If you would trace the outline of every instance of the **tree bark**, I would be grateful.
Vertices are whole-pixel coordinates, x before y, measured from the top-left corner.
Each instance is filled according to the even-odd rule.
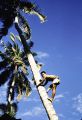
[[[49,120],[58,120],[58,117],[51,102],[48,100],[48,96],[44,87],[43,86],[39,86],[38,88],[37,86],[37,90],[40,96],[40,97],[45,109],[48,116]],[[21,41],[23,45],[24,49],[28,59],[32,72],[35,80],[36,86],[40,83],[41,77],[41,76],[37,67],[34,59],[29,47],[28,46],[26,41],[23,36],[22,37],[19,33],[19,35],[21,39]],[[20,29],[19,26],[18,27],[16,23],[17,29]]]

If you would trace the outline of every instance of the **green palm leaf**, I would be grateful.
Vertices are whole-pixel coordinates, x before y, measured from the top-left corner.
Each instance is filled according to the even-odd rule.
[[[8,65],[8,63],[6,59],[4,59],[4,60],[0,62],[0,70],[1,70],[7,67]]]
[[[34,3],[32,3],[29,1],[26,2],[25,0],[24,2],[20,2],[20,8],[24,9],[24,12],[27,13],[37,15],[41,21],[41,23],[45,22],[46,18],[43,14],[41,14],[38,6]]]
[[[15,103],[9,104],[8,102],[7,107],[7,114],[13,117],[15,116],[18,108],[17,109],[17,104]]]
[[[3,59],[5,59],[6,55],[4,52],[3,54],[1,50],[0,52],[0,57]]]
[[[7,108],[6,105],[6,104],[2,103],[1,105],[0,103],[0,111],[3,113],[1,114],[6,113]]]
[[[31,35],[30,27],[26,19],[19,13],[19,15],[18,13],[20,27],[25,28],[26,26],[27,30],[27,31],[25,35],[24,35],[26,40],[30,39]]]
[[[21,44],[21,40],[20,35],[19,37],[17,34],[16,39],[18,39]]]
[[[6,69],[2,72],[0,74],[0,85],[1,87],[4,83],[5,84],[12,72],[11,68],[8,68]]]
[[[29,96],[29,92],[30,93],[32,89],[31,88],[30,83],[28,79],[23,72],[21,72],[22,76],[24,79],[24,83],[23,84],[25,85],[23,85],[26,91],[26,96]]]
[[[7,104],[2,103],[1,105],[0,103],[0,111],[2,112],[3,116],[5,115],[9,115],[9,119],[7,120],[10,120],[10,116],[13,117],[15,116],[18,109],[17,104],[18,103],[14,103],[10,104],[9,103]],[[1,119],[1,118],[5,118],[3,117],[0,116],[0,119],[0,120],[4,120],[4,119]],[[7,119],[6,117],[5,120],[6,120]]]
[[[9,1],[11,0],[5,0],[7,1],[2,2],[4,1],[1,1],[0,6],[0,19],[3,23],[2,29],[1,27],[0,30],[0,39],[4,36],[8,34],[8,29],[13,25],[15,18],[18,14],[18,12],[19,14],[21,10],[25,12],[25,13],[32,14],[36,15],[40,18],[41,22],[44,22],[46,18],[43,14],[40,13],[40,10],[39,10],[37,5],[27,0],[28,1],[24,0],[23,1],[21,0],[15,0]],[[12,37],[10,38],[14,40],[14,37]],[[29,37],[30,39],[30,35],[29,33]]]
[[[10,35],[10,39],[14,42],[15,40],[15,36],[11,31]]]

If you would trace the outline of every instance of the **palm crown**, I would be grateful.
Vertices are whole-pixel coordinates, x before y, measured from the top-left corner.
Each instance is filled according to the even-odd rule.
[[[7,35],[8,31],[8,30],[13,24],[15,17],[22,11],[25,13],[31,14],[35,14],[36,15],[40,18],[41,22],[44,22],[46,17],[40,13],[40,10],[39,10],[37,5],[36,4],[31,2],[28,0],[6,0],[4,1],[0,0],[0,19],[2,22],[3,23],[3,27],[1,28],[0,29],[0,40],[3,36]],[[21,19],[20,15],[19,18],[20,19]]]
[[[9,104],[4,103],[0,104],[0,110],[2,113],[1,112],[0,116],[4,114],[8,114],[8,115],[13,117],[14,116],[15,116],[18,108],[17,105],[17,103],[13,102],[15,103]]]
[[[14,93],[16,92],[19,94],[17,95],[22,95],[22,92],[25,91],[27,96],[29,95],[27,94],[29,94],[31,90],[30,83],[26,75],[28,75],[27,68],[26,66],[29,66],[28,61],[25,55],[24,51],[21,51],[16,43],[15,44],[14,40],[12,45],[10,42],[6,45],[3,41],[2,43],[2,47],[6,48],[5,49],[5,51],[4,52],[0,51],[0,56],[2,59],[2,61],[0,61],[0,86],[4,84],[8,81],[7,99],[8,103],[12,103],[12,101],[14,98]]]

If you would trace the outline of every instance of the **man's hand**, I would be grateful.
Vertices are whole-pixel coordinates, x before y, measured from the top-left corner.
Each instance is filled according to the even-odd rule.
[[[38,87],[42,85],[44,81],[45,80],[38,80],[41,82],[36,86]]]

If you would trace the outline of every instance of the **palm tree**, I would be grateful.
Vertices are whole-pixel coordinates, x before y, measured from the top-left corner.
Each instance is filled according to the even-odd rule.
[[[29,66],[28,61],[24,52],[25,51],[21,51],[16,43],[15,44],[14,40],[12,45],[9,41],[7,45],[3,42],[2,43],[2,48],[3,46],[5,50],[4,52],[0,51],[0,56],[2,59],[2,61],[0,61],[0,86],[4,84],[8,81],[7,97],[7,101],[10,105],[11,104],[13,99],[14,99],[14,93],[16,92],[18,95],[18,101],[21,97],[23,92],[26,92],[27,97],[28,96],[31,90],[30,83],[27,77],[26,76],[28,75],[27,66]]]
[[[0,40],[3,36],[7,35],[8,31],[8,30],[13,24],[15,17],[21,12],[23,12],[27,14],[34,14],[38,16],[40,18],[41,22],[45,22],[44,21],[46,17],[40,13],[40,10],[39,10],[37,5],[36,4],[29,1],[30,0],[25,1],[27,0],[6,0],[4,1],[0,0],[0,21],[2,21],[3,25],[2,29],[1,27],[0,30]],[[22,19],[20,18],[22,17],[18,16],[20,20]]]
[[[0,120],[22,120],[20,119],[16,119],[15,117],[17,110],[17,103],[7,104],[3,103],[1,104],[0,105],[0,110],[1,114],[0,115]]]
[[[16,15],[19,20],[19,24],[19,26],[17,22],[16,24],[15,22],[15,27],[17,30],[19,34],[21,41],[23,45],[26,56],[28,59],[31,69],[32,70],[36,85],[36,86],[40,83],[41,77],[38,69],[36,65],[36,63],[33,57],[32,53],[28,44],[27,45],[26,37],[22,34],[23,33],[21,28],[20,30],[21,27],[18,27],[20,26],[20,22],[21,24],[23,19],[24,20],[24,18],[20,20],[20,17],[21,15],[19,10],[22,10],[26,13],[38,15],[41,20],[44,21],[45,19],[45,17],[41,14],[38,12],[37,7],[36,5],[32,4],[29,5],[29,1],[25,7],[26,2],[24,5],[23,3],[23,8],[22,6],[21,8],[19,3],[16,8],[18,8],[16,12],[17,13]],[[49,119],[52,120],[58,120],[58,118],[51,102],[47,99],[48,97],[48,96],[44,87],[43,86],[39,86],[38,88],[37,86],[37,89],[39,93],[40,97],[45,108]],[[28,27],[28,23],[26,24],[26,22],[22,22],[24,23],[23,24],[25,23],[25,24],[27,27],[28,29],[28,33],[30,33],[30,29]],[[27,41],[29,38],[30,37],[27,37]],[[33,5],[30,7],[27,6],[30,5],[28,6]],[[3,19],[4,21],[4,16]],[[8,20],[10,20],[9,18]],[[28,36],[30,36],[29,34]]]
[[[57,116],[52,104],[48,99],[48,96],[44,87],[42,86],[37,87],[40,82],[41,78],[39,71],[37,67],[37,65],[34,59],[29,46],[27,43],[22,31],[20,26],[17,22],[17,16],[16,19],[15,27],[18,32],[22,43],[24,48],[24,50],[28,59],[31,69],[33,73],[34,79],[35,80],[34,83],[35,83],[39,94],[43,104],[46,110],[49,120],[58,120],[58,116]]]

